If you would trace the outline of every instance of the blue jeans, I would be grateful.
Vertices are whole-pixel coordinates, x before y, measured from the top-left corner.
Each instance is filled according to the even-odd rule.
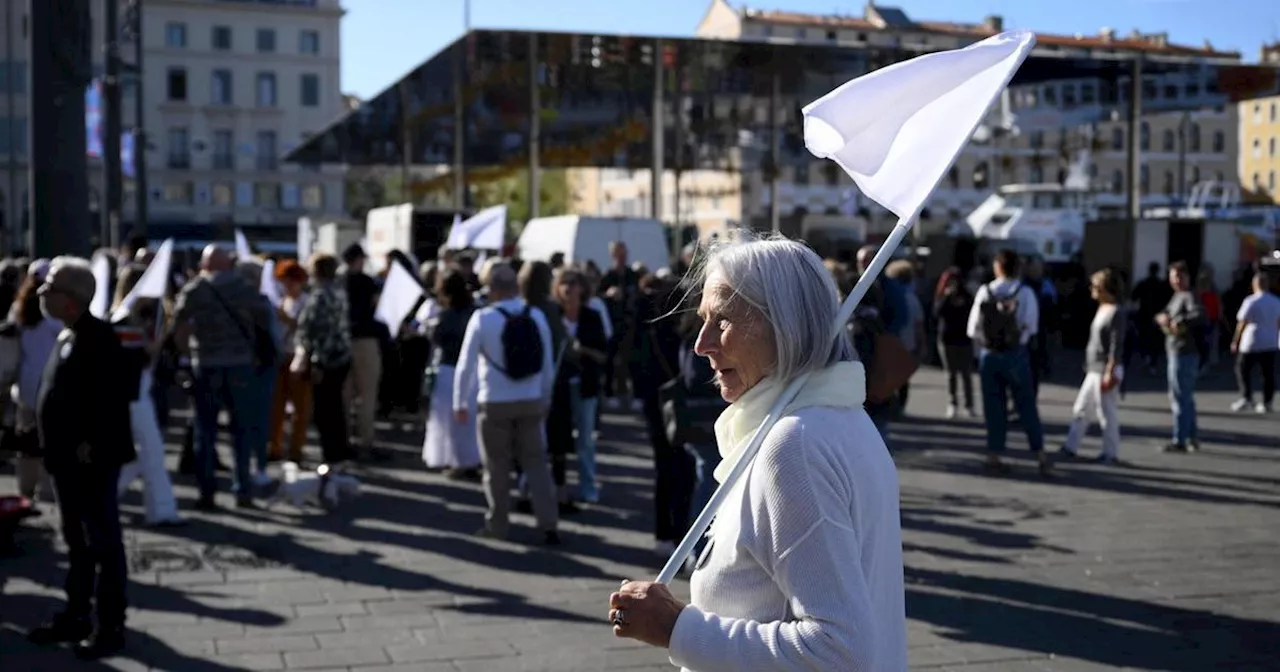
[[[192,394],[195,416],[195,455],[197,463],[197,480],[202,500],[212,498],[217,488],[215,473],[216,449],[219,428],[218,415],[223,408],[228,409],[234,457],[233,492],[239,495],[249,495],[251,486],[250,475],[250,463],[252,430],[247,429],[253,425],[254,403],[257,397],[255,372],[250,364],[224,367],[204,367],[194,370]]]
[[[1028,350],[1025,346],[1010,352],[997,352],[983,351],[979,360],[979,369],[985,419],[988,430],[987,439],[988,451],[993,454],[1003,453],[1006,447],[1008,417],[1007,413],[1007,393],[1011,393],[1022,425],[1026,432],[1030,450],[1037,453],[1043,450],[1044,444],[1043,430],[1036,403]]]
[[[1185,446],[1189,442],[1198,440],[1198,427],[1195,400],[1195,385],[1200,366],[1200,358],[1198,353],[1175,354],[1169,352],[1168,357],[1167,373],[1171,406],[1173,417],[1173,443]]]
[[[599,396],[583,398],[578,392],[579,385],[574,383],[571,392],[571,412],[576,432],[575,449],[578,459],[579,485],[579,497],[582,501],[595,502],[599,500],[599,490],[597,474],[597,445],[595,433]]]
[[[694,474],[695,480],[690,507],[690,526],[708,504],[718,485],[713,473],[722,460],[717,444],[691,444],[685,443],[684,450],[694,459]],[[708,540],[705,535],[698,542],[692,557],[697,558]]]

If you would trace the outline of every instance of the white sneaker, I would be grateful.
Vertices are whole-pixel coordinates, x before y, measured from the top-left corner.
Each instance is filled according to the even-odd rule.
[[[1249,400],[1241,398],[1235,401],[1231,406],[1231,411],[1239,413],[1245,411],[1250,405]]]
[[[953,404],[948,404],[945,414],[945,419],[954,419],[957,415],[957,407]]]
[[[1254,412],[1261,415],[1269,413],[1271,409],[1263,402],[1258,402],[1254,407]]]

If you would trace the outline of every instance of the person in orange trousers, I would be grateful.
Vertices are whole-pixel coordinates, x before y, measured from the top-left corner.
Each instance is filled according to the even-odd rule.
[[[285,459],[285,421],[291,405],[290,426],[286,459],[296,462],[302,461],[312,409],[312,387],[309,380],[290,373],[290,361],[285,361],[279,368],[271,412],[269,454],[271,459],[277,461]],[[292,352],[294,348],[297,317],[306,299],[305,290],[309,279],[306,270],[295,261],[284,261],[276,266],[276,279],[282,286],[284,297],[278,310],[279,318],[285,332],[286,352]]]

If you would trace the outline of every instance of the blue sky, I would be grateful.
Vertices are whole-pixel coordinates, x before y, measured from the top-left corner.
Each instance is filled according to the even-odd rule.
[[[990,13],[1004,16],[1006,28],[1025,27],[1047,32],[1095,34],[1104,25],[1124,34],[1137,27],[1145,32],[1167,31],[1176,42],[1199,44],[1207,38],[1216,48],[1242,50],[1247,61],[1255,61],[1261,44],[1280,38],[1280,0],[899,0],[880,3],[903,8],[912,18],[977,22]],[[369,98],[463,33],[463,0],[341,0],[347,11],[342,28],[343,52],[342,81],[343,91]],[[545,29],[675,36],[691,35],[710,0],[471,0],[471,25],[478,28]],[[750,7],[820,13],[862,14],[863,0],[752,0]]]

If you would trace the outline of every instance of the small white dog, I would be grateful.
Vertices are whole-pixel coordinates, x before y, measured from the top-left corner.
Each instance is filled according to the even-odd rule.
[[[276,491],[268,498],[268,506],[280,501],[287,501],[300,508],[307,503],[333,510],[344,501],[358,497],[360,493],[360,482],[356,477],[335,470],[325,464],[319,465],[314,472],[302,472],[297,463],[290,461],[282,464],[283,478],[277,482]]]

